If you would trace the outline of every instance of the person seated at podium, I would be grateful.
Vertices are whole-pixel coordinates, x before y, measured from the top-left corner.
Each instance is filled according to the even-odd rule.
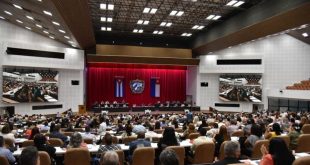
[[[114,108],[118,106],[118,102],[115,100],[114,102],[113,100],[113,105],[112,105]]]
[[[99,105],[98,101],[95,101],[93,105],[93,107],[98,107]]]
[[[178,107],[182,106],[181,105],[180,101],[176,101],[176,106]]]
[[[156,108],[159,108],[161,104],[160,101],[156,101],[158,102],[154,104],[155,109]]]
[[[170,101],[166,101],[165,105],[163,106],[167,107],[170,107]]]
[[[103,100],[100,102],[100,106],[103,107],[104,107],[105,102]]]

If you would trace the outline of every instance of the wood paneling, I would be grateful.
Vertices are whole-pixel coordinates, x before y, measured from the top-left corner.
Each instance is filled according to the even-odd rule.
[[[144,57],[138,56],[140,57],[128,56],[121,56],[101,55],[87,55],[87,63],[121,63],[140,64],[151,64],[170,65],[186,65],[184,66],[191,65],[199,65],[199,59],[185,58],[177,58],[157,57]]]
[[[152,57],[163,57],[182,58],[192,58],[192,53],[191,49],[187,49],[167,48],[151,47],[131,46],[111,45],[96,45],[96,54],[104,55],[108,55],[127,56],[133,56]]]
[[[226,48],[230,46],[235,45],[249,41],[272,34],[303,25],[309,23],[310,19],[310,3],[305,4],[288,11],[274,16],[270,18],[252,25],[244,28],[239,31],[233,33],[225,36],[221,38],[217,39],[206,44],[195,48],[193,50],[194,55],[201,55],[206,54],[210,52]]]
[[[79,44],[81,48],[85,49],[94,46],[96,43],[93,29],[91,19],[90,11],[89,7],[88,2],[87,0],[51,0],[51,1],[55,6],[61,16]]]

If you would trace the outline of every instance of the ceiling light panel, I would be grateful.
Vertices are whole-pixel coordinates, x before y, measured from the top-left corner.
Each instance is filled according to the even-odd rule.
[[[47,15],[52,16],[52,13],[49,11],[44,10],[43,13]]]
[[[30,16],[26,15],[27,18],[31,20],[34,20],[34,18]]]
[[[106,4],[102,3],[101,5],[100,3],[100,9],[105,10],[114,10],[114,5],[112,4]]]
[[[53,21],[51,22],[55,25],[59,26],[61,25],[57,22]]]
[[[220,15],[216,15],[212,14],[210,15],[205,19],[210,20],[217,20],[222,17]]]
[[[143,13],[148,14],[155,14],[156,13],[158,9],[154,8],[145,7],[143,11]]]
[[[160,25],[160,26],[165,27],[169,27],[173,24],[170,22],[162,22]]]
[[[22,10],[23,9],[20,5],[14,4],[13,5],[14,7]]]
[[[110,27],[101,27],[101,30],[104,31],[112,31],[112,28]]]
[[[184,13],[184,11],[180,11],[172,10],[169,15],[172,16],[182,16]]]
[[[102,17],[99,19],[103,22],[112,22],[113,20],[113,18],[111,17]]]
[[[8,11],[4,11],[4,13],[6,13],[8,15],[14,15],[12,13]]]

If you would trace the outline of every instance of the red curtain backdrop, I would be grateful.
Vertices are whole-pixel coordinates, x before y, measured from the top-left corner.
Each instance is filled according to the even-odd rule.
[[[186,67],[166,66],[147,65],[129,64],[99,64],[101,65],[95,64],[96,65],[89,64],[87,70],[87,102],[88,108],[96,102],[107,101],[111,103],[115,100],[119,102],[124,100],[130,104],[130,105],[135,104],[139,105],[144,104],[146,105],[151,103],[152,104],[158,101],[164,102],[167,101],[185,101],[186,93]],[[125,96],[122,98],[116,98],[114,92],[114,83],[115,77],[124,77],[125,89]],[[159,78],[160,84],[160,98],[155,98],[150,96],[150,78],[155,77]],[[145,87],[143,93],[139,94],[135,94],[131,92],[130,85],[130,81],[136,79],[143,80],[145,83]]]

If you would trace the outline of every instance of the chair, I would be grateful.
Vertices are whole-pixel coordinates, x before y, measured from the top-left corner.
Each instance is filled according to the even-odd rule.
[[[125,158],[123,150],[118,150],[114,151],[118,154],[119,160],[119,165],[123,165],[125,161]]]
[[[189,135],[189,139],[192,140],[198,138],[200,134],[198,133],[192,133],[190,134]]]
[[[175,132],[179,133],[183,133],[184,132],[182,128],[177,128],[176,127]]]
[[[14,143],[13,139],[5,138],[4,137],[4,142],[5,146],[10,147],[14,147]]]
[[[112,144],[118,144],[118,140],[116,136],[112,136]],[[102,137],[102,144],[106,144],[105,141],[104,137]]]
[[[22,147],[34,146],[34,141],[32,140],[27,140],[22,143]]]
[[[305,156],[307,157],[303,157],[296,159],[293,163],[293,165],[309,165],[310,160],[310,156]]]
[[[83,128],[74,128],[74,131],[77,132],[85,132],[85,129]]]
[[[10,165],[6,157],[2,156],[0,156],[0,164],[3,165]]]
[[[282,136],[277,136],[277,138],[282,138],[285,142],[288,148],[289,148],[290,142],[290,137],[286,135]]]
[[[155,150],[151,147],[142,147],[140,148],[136,148],[133,153],[132,160],[132,164],[130,165],[154,165],[155,155]]]
[[[234,137],[244,137],[244,131],[242,130],[236,130],[238,131],[234,131],[231,136]]]
[[[209,164],[213,163],[214,159],[215,145],[213,142],[207,142],[209,143],[204,143],[200,144],[196,147],[194,157],[191,159],[189,159],[190,164]]]
[[[40,163],[42,165],[51,165],[51,161],[50,157],[48,153],[44,151],[39,151]]]
[[[84,142],[87,144],[93,144],[93,139],[89,139],[88,137],[88,139],[84,139]]]
[[[130,136],[128,137],[124,137],[122,140],[122,142],[126,145],[127,145],[131,142],[137,139],[138,138],[134,136]]]
[[[84,148],[72,148],[67,150],[64,156],[64,165],[90,165],[91,158],[88,149]]]
[[[310,134],[301,134],[298,139],[297,142],[297,149],[296,147],[295,152],[310,152]]]
[[[265,145],[266,148],[270,147],[269,146],[269,140],[260,140],[256,141],[256,142],[253,148],[251,159],[261,159],[262,157],[262,156],[261,149],[260,151],[262,145]]]
[[[305,134],[310,134],[310,124],[304,124],[302,128],[302,133]]]
[[[75,132],[61,132],[66,136],[70,136]]]
[[[224,147],[224,146],[227,141],[225,141],[221,144],[218,158],[218,160],[223,160],[225,158]]]
[[[54,147],[60,147],[64,146],[64,144],[62,140],[57,138],[50,138],[48,141],[49,144]]]
[[[158,134],[162,134],[164,130],[162,129],[157,129],[153,131]]]
[[[179,160],[179,165],[184,165],[185,155],[185,148],[181,146],[168,146],[167,149],[171,149],[175,151],[178,156]]]

